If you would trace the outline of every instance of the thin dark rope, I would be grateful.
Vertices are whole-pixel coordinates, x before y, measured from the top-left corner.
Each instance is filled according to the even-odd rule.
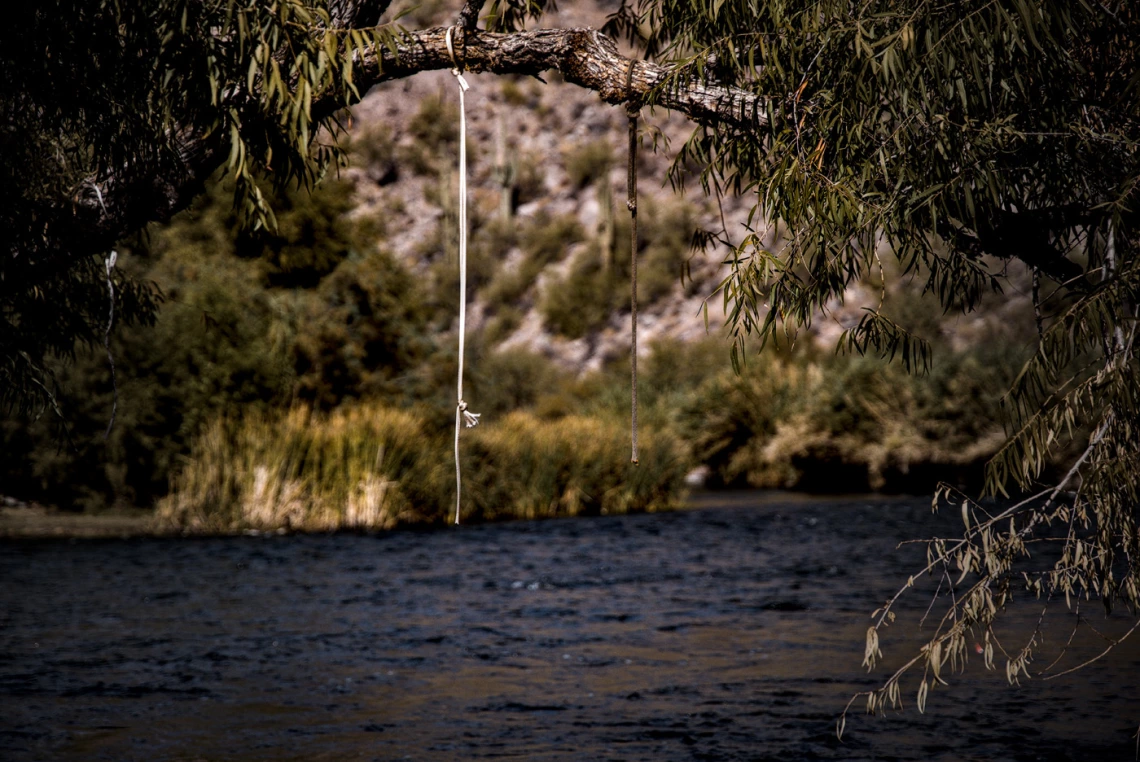
[[[637,329],[638,309],[637,284],[637,255],[638,243],[637,220],[637,175],[636,162],[639,107],[632,97],[626,103],[628,123],[627,207],[631,216],[631,233],[630,237],[631,253],[631,440],[632,447],[631,463],[635,465],[639,463],[638,428],[638,381],[637,377],[638,361]],[[626,89],[631,94],[633,61],[631,60],[627,70]]]

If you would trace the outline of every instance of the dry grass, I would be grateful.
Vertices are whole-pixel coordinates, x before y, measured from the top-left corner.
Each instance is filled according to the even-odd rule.
[[[245,529],[323,531],[349,528],[376,529],[446,522],[454,506],[454,469],[449,438],[425,434],[425,422],[415,414],[374,404],[361,404],[321,415],[300,407],[283,414],[217,419],[208,426],[173,484],[172,493],[159,504],[157,519],[159,527],[197,533],[227,533]],[[628,432],[618,421],[572,417],[547,422],[527,413],[518,413],[464,433],[462,454],[464,469],[464,520],[478,521],[663,510],[679,503],[687,464],[681,442],[671,435],[643,431],[641,466],[628,465]]]

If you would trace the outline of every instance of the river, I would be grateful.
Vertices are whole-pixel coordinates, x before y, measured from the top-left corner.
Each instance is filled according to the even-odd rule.
[[[850,696],[882,679],[859,668],[869,613],[918,567],[922,547],[896,545],[906,539],[954,529],[951,520],[931,516],[928,500],[798,502],[748,493],[701,497],[695,509],[666,514],[555,520],[390,533],[179,539],[1,541],[0,546],[0,760],[471,760],[1132,760],[1140,707],[1140,647],[1129,642],[1079,675],[1009,687],[1001,670],[986,673],[979,657],[930,694],[926,715],[915,710],[911,684],[905,711],[871,718],[855,707],[842,742],[835,737],[835,721]],[[919,643],[910,622],[929,602],[918,593],[883,641],[889,667]],[[1046,652],[1065,640],[1061,604]],[[1099,628],[1117,633],[1128,620],[1093,615]],[[1012,611],[1014,631],[1035,608]]]

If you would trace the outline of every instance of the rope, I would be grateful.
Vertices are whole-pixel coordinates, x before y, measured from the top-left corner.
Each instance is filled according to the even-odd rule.
[[[113,392],[113,401],[110,419],[103,439],[108,440],[115,422],[117,411],[118,394],[115,365],[110,343],[111,334],[114,321],[114,307],[115,293],[112,278],[112,272],[117,260],[117,251],[113,250],[105,260],[106,281],[108,290],[109,304],[109,310],[107,326],[104,337],[104,344],[110,367]],[[101,193],[100,202],[102,203]]]
[[[463,386],[465,338],[467,246],[467,227],[466,204],[467,200],[466,155],[465,93],[469,85],[462,75],[453,47],[453,26],[447,29],[445,40],[447,49],[453,65],[451,72],[456,78],[459,88],[460,114],[459,149],[459,205],[458,212],[459,234],[459,258],[460,282],[457,399],[455,422],[454,453],[456,473],[456,492],[455,525],[460,524],[461,490],[461,473],[459,443],[461,424],[469,428],[478,425],[480,415],[468,411],[468,407],[463,398]]]
[[[637,174],[636,165],[637,143],[637,126],[640,109],[632,98],[625,103],[629,129],[628,137],[627,204],[631,217],[631,234],[630,238],[631,252],[630,266],[631,278],[631,462],[634,466],[639,464],[638,428],[638,356],[637,333],[638,304],[637,289]],[[631,92],[633,64],[632,59],[627,69],[626,89]]]

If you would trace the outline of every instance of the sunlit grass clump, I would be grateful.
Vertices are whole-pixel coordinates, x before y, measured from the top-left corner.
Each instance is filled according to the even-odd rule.
[[[485,520],[641,512],[651,512],[676,507],[682,494],[684,476],[689,468],[681,441],[675,435],[644,429],[640,432],[640,466],[629,464],[629,425],[605,416],[570,416],[549,422],[523,411],[508,415],[501,423],[469,432],[464,471],[464,507],[474,519]]]
[[[171,494],[160,503],[157,516],[161,528],[206,533],[239,531],[244,529],[322,531],[357,528],[381,530],[400,526],[444,523],[454,511],[454,467],[449,436],[428,433],[425,421],[415,413],[363,403],[322,415],[300,407],[283,414],[220,418],[211,423],[198,440],[189,459],[174,480]],[[549,422],[527,413],[517,413],[464,433],[462,449],[464,468],[463,520],[479,521],[663,510],[679,504],[687,465],[681,443],[673,436],[643,431],[641,465],[633,468],[628,461],[628,430],[615,420],[569,417]]]

